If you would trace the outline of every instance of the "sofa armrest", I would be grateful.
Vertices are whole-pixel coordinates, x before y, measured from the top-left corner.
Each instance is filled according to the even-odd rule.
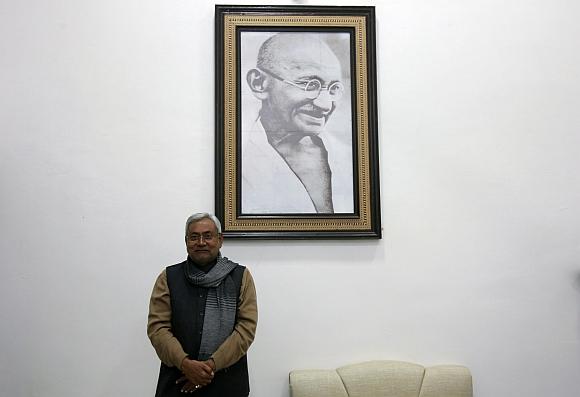
[[[341,379],[336,370],[313,369],[315,370],[295,370],[291,372],[289,376],[290,390],[290,397],[348,397]]]
[[[453,365],[440,365],[426,368],[420,395],[418,397],[472,397],[472,377],[469,369],[463,366]]]

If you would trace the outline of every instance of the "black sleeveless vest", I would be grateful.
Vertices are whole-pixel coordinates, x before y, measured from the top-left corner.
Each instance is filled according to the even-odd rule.
[[[208,289],[195,286],[187,281],[185,274],[186,261],[166,268],[167,281],[171,299],[172,321],[172,332],[179,341],[187,354],[193,359],[197,358],[201,341],[206,302]],[[195,397],[246,397],[249,393],[249,381],[246,355],[244,355],[240,360],[228,368],[216,372],[212,383],[195,391]],[[162,362],[155,397],[181,397],[185,394],[180,392],[183,382],[176,386],[175,381],[183,375],[176,367],[169,367]],[[228,276],[234,281],[238,298],[245,266],[237,265]]]

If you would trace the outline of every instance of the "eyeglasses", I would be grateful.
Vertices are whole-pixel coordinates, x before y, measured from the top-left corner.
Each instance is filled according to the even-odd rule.
[[[199,234],[191,234],[186,236],[187,240],[187,241],[195,243],[200,242],[198,243],[204,242],[209,243],[207,242],[212,242],[217,236],[216,234],[209,232],[205,233]]]
[[[312,99],[316,99],[320,94],[323,89],[327,91],[333,102],[341,98],[345,89],[343,84],[337,81],[325,86],[322,83],[319,79],[311,79],[307,81],[296,82],[285,79],[269,71],[259,68],[257,69],[273,77],[278,80],[298,88],[306,93],[307,98]]]

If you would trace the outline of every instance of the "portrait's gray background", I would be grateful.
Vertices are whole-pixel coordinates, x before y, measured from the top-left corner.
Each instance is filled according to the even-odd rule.
[[[225,241],[223,253],[250,267],[256,280],[260,309],[259,332],[250,352],[252,397],[288,397],[288,372],[294,368],[333,367],[360,360],[395,359],[434,364],[446,362],[466,364],[472,369],[477,397],[515,397],[575,396],[580,388],[580,250],[579,234],[580,60],[580,3],[568,1],[410,1],[377,2],[377,48],[383,239],[378,241]],[[152,396],[159,364],[145,334],[148,299],[154,281],[161,268],[184,258],[183,223],[189,212],[213,208],[214,112],[214,1],[82,0],[51,2],[25,0],[2,3],[0,15],[0,236],[1,394],[12,397]],[[320,1],[316,4],[374,4],[361,1]]]

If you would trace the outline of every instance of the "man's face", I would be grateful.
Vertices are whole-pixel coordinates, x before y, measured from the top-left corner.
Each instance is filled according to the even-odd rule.
[[[189,224],[185,240],[188,254],[191,259],[196,263],[203,266],[213,262],[217,257],[223,241],[222,235],[217,233],[217,229],[214,223],[211,219],[205,218],[196,222]]]
[[[325,88],[323,88],[317,98],[311,99],[304,90],[288,83],[270,76],[270,84],[265,105],[262,110],[262,118],[269,120],[275,120],[274,126],[290,133],[318,134],[322,131],[328,119],[337,106]],[[341,80],[341,71],[339,61],[329,48],[322,42],[314,40],[310,43],[306,40],[300,43],[293,42],[289,45],[281,44],[278,50],[280,54],[276,63],[272,67],[271,72],[284,79],[299,84],[304,84],[312,79],[318,79],[324,87]]]

